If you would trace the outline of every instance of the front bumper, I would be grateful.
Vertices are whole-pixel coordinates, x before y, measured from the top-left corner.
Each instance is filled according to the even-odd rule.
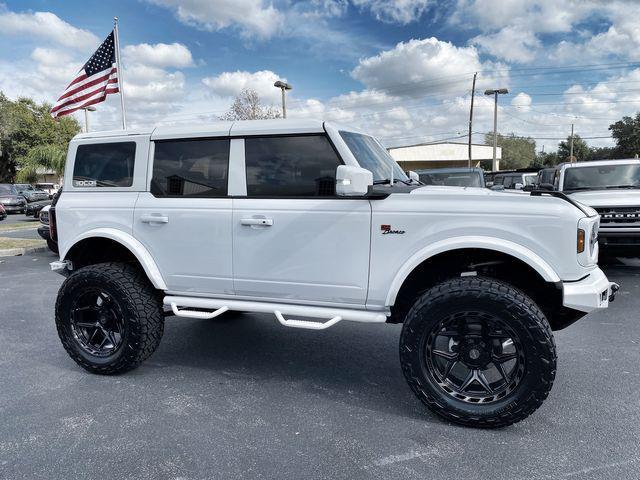
[[[40,236],[45,240],[49,240],[50,238],[50,229],[48,225],[42,225],[38,227],[37,231]]]
[[[574,282],[563,282],[563,305],[566,307],[588,313],[594,310],[607,308],[610,301],[613,301],[618,290],[618,285],[609,281],[604,273],[600,268],[596,268],[584,279]]]
[[[26,209],[26,204],[19,204],[13,205],[3,204],[4,210],[8,213],[25,213]]]

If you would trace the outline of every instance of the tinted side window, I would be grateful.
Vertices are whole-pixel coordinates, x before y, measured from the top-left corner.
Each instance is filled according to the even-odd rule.
[[[336,167],[342,164],[326,137],[319,135],[309,136],[273,137],[265,138],[254,137],[245,139],[245,149],[247,184],[247,196],[335,196],[335,181]]]
[[[78,187],[130,187],[133,183],[133,178],[136,142],[119,142],[118,143],[88,144],[78,146],[74,163],[73,180],[73,186]]]
[[[186,140],[160,141],[155,143],[155,149],[151,187],[151,193],[157,197],[217,197],[227,195],[227,182],[230,143],[230,139],[204,139],[202,140]]]
[[[504,179],[503,184],[505,188],[506,189],[511,188],[513,181],[513,177],[509,176],[505,176]]]

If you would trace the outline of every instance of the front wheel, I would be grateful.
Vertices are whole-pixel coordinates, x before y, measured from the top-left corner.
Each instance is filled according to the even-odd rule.
[[[155,351],[163,334],[164,318],[161,299],[142,271],[134,266],[123,263],[103,263],[85,267],[73,272],[62,284],[56,303],[56,325],[59,336],[66,351],[77,364],[92,373],[107,374],[121,373],[135,368]]]
[[[400,358],[404,375],[414,393],[429,409],[450,421],[472,427],[493,428],[506,426],[522,420],[538,409],[548,395],[555,377],[556,365],[556,350],[550,327],[543,313],[529,297],[507,283],[483,277],[464,277],[446,281],[432,288],[418,298],[406,316],[400,340]]]

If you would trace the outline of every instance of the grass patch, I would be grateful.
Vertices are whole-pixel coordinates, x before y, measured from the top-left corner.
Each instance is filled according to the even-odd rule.
[[[28,223],[16,223],[4,224],[0,223],[0,231],[14,230],[27,229],[37,228],[39,226],[40,222],[36,220]]]
[[[23,248],[47,245],[44,240],[34,239],[20,239],[4,237],[0,237],[0,250],[6,249]]]

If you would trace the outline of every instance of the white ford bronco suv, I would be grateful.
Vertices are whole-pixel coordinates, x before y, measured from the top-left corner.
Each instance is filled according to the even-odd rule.
[[[541,405],[551,389],[556,369],[556,353],[552,330],[562,329],[592,310],[606,308],[617,290],[597,266],[598,213],[555,192],[534,192],[530,195],[502,193],[480,188],[423,186],[405,174],[376,139],[351,128],[310,120],[270,120],[80,134],[69,145],[64,186],[50,213],[51,236],[59,245],[60,258],[51,267],[67,276],[57,298],[55,314],[58,333],[66,351],[83,369],[100,374],[115,374],[135,368],[153,353],[161,340],[165,315],[209,319],[231,311],[271,313],[282,326],[322,330],[342,321],[370,323],[403,323],[399,349],[402,370],[411,389],[427,407],[452,422],[478,427],[501,427],[524,419]]]
[[[609,160],[562,164],[557,167],[554,188],[565,193],[581,203],[592,207],[601,215],[599,234],[599,242],[601,247],[623,250],[636,255],[640,255],[640,159],[627,159],[625,160]]]

